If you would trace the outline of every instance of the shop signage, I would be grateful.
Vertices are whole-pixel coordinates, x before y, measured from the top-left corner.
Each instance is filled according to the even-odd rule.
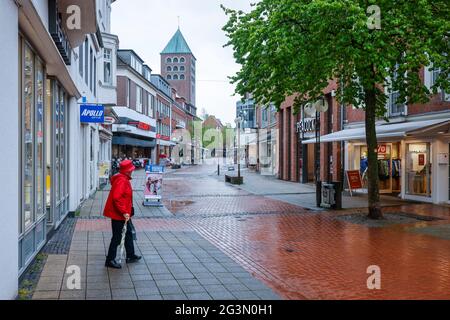
[[[166,141],[170,141],[170,137],[159,134],[157,134],[156,137],[158,139],[164,140]]]
[[[83,104],[80,108],[80,122],[83,123],[98,123],[103,124],[105,121],[105,117],[104,106],[102,105],[87,105]]]
[[[108,116],[104,118],[104,124],[107,125],[111,125],[116,123],[116,121],[114,117],[112,117]]]
[[[129,124],[127,125],[132,125],[137,127],[138,129],[146,131],[151,131],[151,125],[141,122],[135,121],[131,121],[127,123]]]
[[[387,146],[385,145],[379,145],[378,148],[377,152],[379,153],[377,154],[386,154],[387,152]]]
[[[316,129],[317,120],[314,118],[306,118],[296,124],[297,132],[298,133],[314,132]]]
[[[350,190],[350,194],[352,195],[352,191],[363,188],[363,185],[361,175],[359,170],[355,170],[351,171],[346,171],[347,179],[349,186]]]

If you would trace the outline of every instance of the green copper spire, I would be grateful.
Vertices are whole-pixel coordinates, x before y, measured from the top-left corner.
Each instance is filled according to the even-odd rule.
[[[192,54],[192,52],[187,43],[179,28],[178,29],[165,48],[161,53],[162,54]]]

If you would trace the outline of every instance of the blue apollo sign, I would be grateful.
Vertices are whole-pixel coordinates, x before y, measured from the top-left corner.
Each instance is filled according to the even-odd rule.
[[[80,122],[83,123],[104,123],[105,119],[105,115],[104,106],[102,105],[87,105],[83,104],[80,108]]]

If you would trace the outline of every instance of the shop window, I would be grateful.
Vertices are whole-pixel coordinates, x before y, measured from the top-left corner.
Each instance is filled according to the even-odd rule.
[[[84,62],[83,47],[84,49],[83,43],[82,43],[78,50],[79,66],[79,73],[82,78],[83,76]]]
[[[110,49],[104,49],[104,84],[111,85],[112,85],[112,50]]]
[[[23,221],[25,230],[32,224],[34,219],[33,214],[34,210],[33,205],[33,196],[34,186],[33,182],[34,170],[34,156],[33,158],[34,140],[33,114],[34,108],[34,56],[32,50],[25,44],[24,52],[23,97],[23,139],[24,149],[23,160],[24,164],[23,181]]]
[[[143,91],[141,87],[137,86],[136,87],[136,111],[140,113],[144,112],[143,111]]]
[[[431,186],[432,180],[431,147],[429,143],[415,143],[407,145],[407,194],[414,195],[431,197],[432,188]]]
[[[36,138],[36,148],[35,152],[36,156],[36,173],[35,177],[36,191],[36,207],[37,219],[39,219],[45,214],[44,207],[44,69],[42,63],[36,58],[36,121],[35,119],[36,126],[36,130],[35,134]]]
[[[84,69],[85,67],[84,74],[85,84],[88,85],[89,73],[89,45],[88,38],[86,38],[84,44]]]
[[[45,184],[46,204],[47,218],[47,222],[51,223],[53,222],[53,218],[51,214],[52,189],[52,167],[53,163],[52,158],[53,153],[52,150],[52,129],[53,119],[52,115],[53,92],[53,81],[47,78],[46,83],[46,90],[45,113],[45,149],[46,151],[45,156],[46,166],[45,177],[46,175]]]

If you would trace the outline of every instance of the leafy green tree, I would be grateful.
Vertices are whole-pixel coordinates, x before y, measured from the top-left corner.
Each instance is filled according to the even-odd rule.
[[[368,172],[369,218],[378,219],[383,217],[380,205],[378,181],[376,119],[386,117],[386,100],[385,87],[400,92],[400,103],[426,102],[432,93],[423,85],[418,73],[424,65],[441,71],[432,91],[437,92],[438,88],[449,90],[449,62],[448,57],[450,26],[449,2],[444,0],[397,1],[393,0],[361,1],[353,0],[262,0],[253,5],[250,13],[222,7],[230,20],[223,28],[230,41],[225,45],[233,47],[235,60],[242,66],[241,70],[231,78],[236,85],[236,92],[242,95],[251,91],[259,105],[274,102],[278,109],[287,96],[296,94],[295,110],[309,102],[314,102],[323,95],[323,90],[332,78],[338,81],[338,101],[365,110],[369,168]]]

